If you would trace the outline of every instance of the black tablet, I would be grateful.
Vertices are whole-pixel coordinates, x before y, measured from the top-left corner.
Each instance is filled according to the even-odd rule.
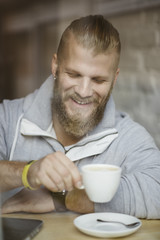
[[[33,238],[40,230],[43,224],[43,222],[42,220],[32,219],[11,218],[6,217],[2,217],[1,219],[2,227],[2,239],[5,240],[29,240]]]

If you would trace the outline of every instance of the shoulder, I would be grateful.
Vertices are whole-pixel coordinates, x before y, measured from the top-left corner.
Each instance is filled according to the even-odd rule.
[[[3,117],[6,121],[10,118],[12,117],[13,120],[13,115],[15,116],[19,116],[21,113],[22,112],[24,99],[17,99],[15,100],[4,100],[0,105],[0,117],[2,121]]]
[[[121,142],[123,142],[129,146],[134,147],[146,146],[147,148],[147,145],[151,147],[156,147],[153,137],[150,134],[143,126],[133,120],[127,113],[123,112],[116,112],[116,127],[119,133],[119,138],[124,141]]]

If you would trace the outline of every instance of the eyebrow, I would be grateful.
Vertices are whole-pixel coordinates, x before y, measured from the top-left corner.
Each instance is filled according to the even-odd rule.
[[[96,76],[91,76],[91,79],[105,79],[107,81],[109,78],[109,76],[95,75]],[[79,72],[79,71],[71,69],[72,68],[67,68],[66,67],[65,72],[69,72],[74,73],[80,75],[81,75],[83,74]]]
[[[71,69],[72,68],[65,68],[65,72],[70,72],[74,73],[81,74],[79,71]]]

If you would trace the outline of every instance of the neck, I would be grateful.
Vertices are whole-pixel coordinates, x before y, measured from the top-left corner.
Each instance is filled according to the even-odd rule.
[[[82,138],[78,138],[70,135],[71,134],[66,133],[63,127],[60,123],[58,119],[56,114],[54,114],[53,119],[53,124],[57,139],[63,146],[68,146],[76,143]]]

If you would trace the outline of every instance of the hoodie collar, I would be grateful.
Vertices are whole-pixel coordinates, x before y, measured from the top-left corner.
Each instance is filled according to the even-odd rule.
[[[42,85],[39,90],[36,90],[35,93],[30,95],[25,98],[24,103],[24,118],[36,125],[41,129],[45,131],[47,130],[49,126],[52,121],[52,105],[53,91],[54,81],[52,75],[42,84]]]

